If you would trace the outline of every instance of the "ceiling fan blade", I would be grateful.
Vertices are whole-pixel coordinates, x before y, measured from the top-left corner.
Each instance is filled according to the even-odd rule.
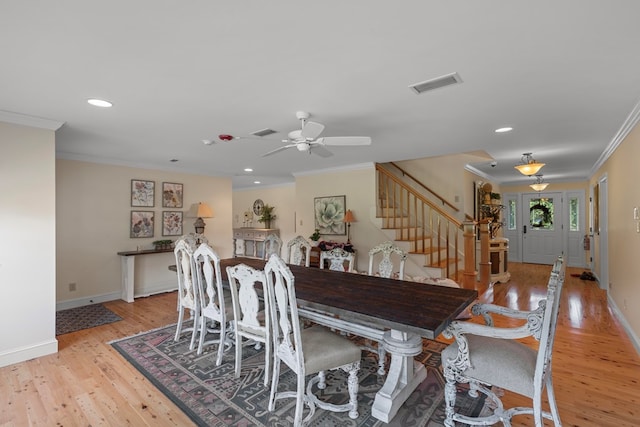
[[[371,145],[371,137],[352,136],[354,137],[329,137],[319,138],[317,141],[318,143],[329,146],[346,146],[367,145]]]
[[[305,138],[315,139],[321,134],[325,127],[324,125],[315,122],[307,121],[304,125],[301,132],[301,136]]]
[[[329,157],[333,155],[333,153],[328,150],[321,145],[317,144],[315,144],[310,147],[310,150],[312,153],[324,158]]]
[[[266,157],[284,150],[296,146],[296,144],[288,144],[268,152],[262,155],[261,157]]]

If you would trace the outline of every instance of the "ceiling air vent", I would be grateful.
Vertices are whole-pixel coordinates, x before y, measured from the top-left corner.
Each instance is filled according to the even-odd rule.
[[[262,137],[267,136],[278,132],[275,132],[277,131],[267,128],[260,130],[250,133],[255,136]]]
[[[409,88],[413,90],[417,94],[421,94],[425,92],[429,91],[446,86],[454,84],[462,83],[462,80],[458,73],[454,72],[454,73],[449,74],[429,80],[422,82],[410,85]]]

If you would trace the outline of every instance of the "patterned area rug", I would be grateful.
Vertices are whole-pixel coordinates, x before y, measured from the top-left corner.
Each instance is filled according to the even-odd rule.
[[[59,311],[56,314],[56,336],[106,324],[121,320],[123,319],[101,304],[95,304]]]
[[[263,386],[264,352],[251,346],[244,346],[241,378],[234,378],[234,348],[226,352],[221,367],[215,367],[215,346],[208,348],[198,357],[194,351],[188,351],[190,335],[185,333],[178,343],[173,341],[174,325],[112,342],[111,345],[189,416],[199,426],[267,426],[280,427],[292,425],[295,403],[293,399],[278,400],[275,412],[268,412],[269,389]],[[395,426],[442,426],[444,417],[444,380],[440,368],[440,352],[446,345],[433,341],[425,340],[422,355],[415,357],[426,365],[428,372],[427,378],[412,394],[391,423],[385,424],[371,416],[371,406],[376,394],[385,379],[376,374],[377,364],[375,356],[368,352],[364,352],[359,377],[359,419],[351,420],[346,413],[333,413],[318,409],[309,425],[314,426],[364,426],[368,427]],[[341,371],[329,371],[327,375],[327,388],[318,396],[336,403],[344,403],[348,398],[345,385],[345,374]],[[476,415],[482,411],[484,400],[471,398],[461,389],[458,394],[459,412],[468,415]],[[296,376],[282,364],[280,388],[295,389]]]

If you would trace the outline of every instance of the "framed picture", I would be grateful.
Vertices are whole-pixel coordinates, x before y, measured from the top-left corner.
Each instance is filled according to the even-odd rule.
[[[163,182],[162,207],[169,208],[183,208],[183,184],[177,183]]]
[[[145,180],[131,179],[131,207],[154,207],[154,199],[155,181],[149,181]]]
[[[181,236],[183,233],[183,211],[162,211],[163,218],[162,235],[165,236]]]
[[[154,211],[131,211],[130,226],[130,238],[146,238],[154,236]]]
[[[318,229],[320,234],[325,235],[346,235],[346,229],[345,224],[343,221],[346,209],[346,198],[343,194],[342,196],[337,196],[319,197],[314,199],[314,206],[315,228]]]

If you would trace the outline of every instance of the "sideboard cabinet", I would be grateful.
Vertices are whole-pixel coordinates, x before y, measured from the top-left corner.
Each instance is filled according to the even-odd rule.
[[[262,258],[264,253],[264,241],[269,234],[274,234],[279,236],[279,229],[249,228],[233,228],[234,257],[243,257]]]

